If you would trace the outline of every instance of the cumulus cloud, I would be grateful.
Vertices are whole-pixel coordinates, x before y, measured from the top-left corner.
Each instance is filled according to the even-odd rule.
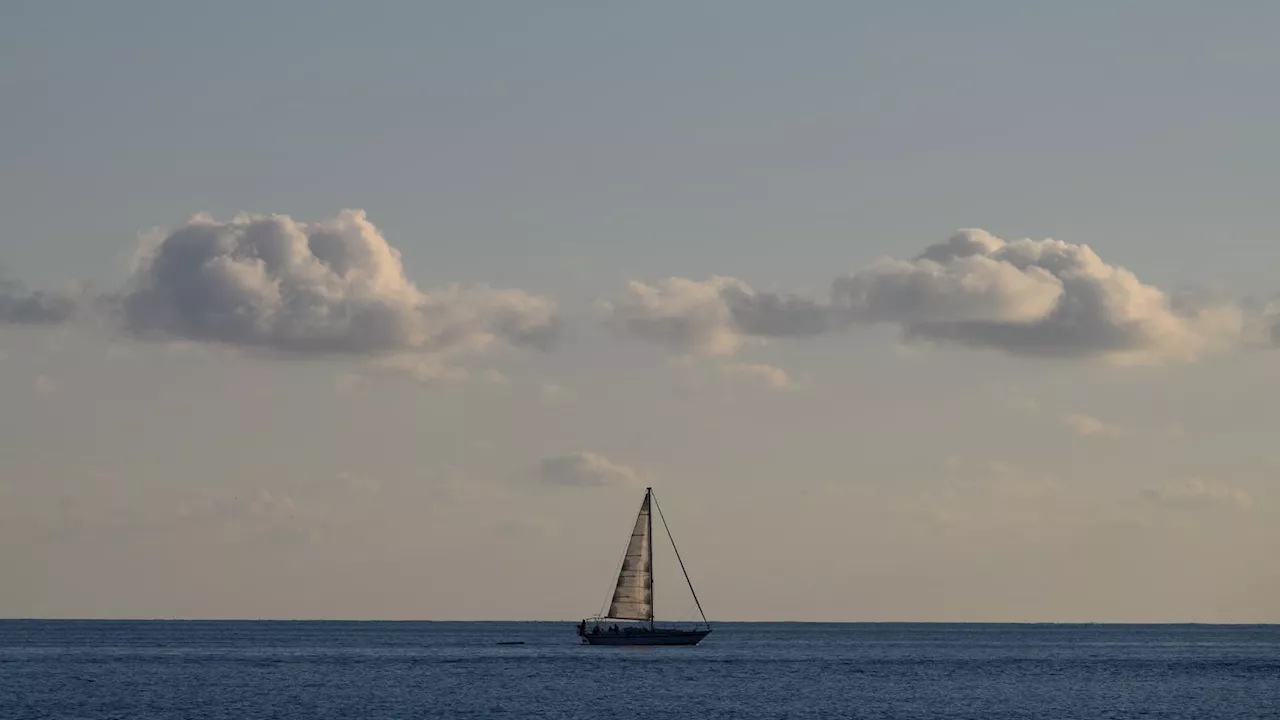
[[[584,487],[638,484],[638,476],[633,468],[616,464],[604,457],[590,452],[579,452],[545,459],[539,462],[534,469],[533,474],[536,480],[551,485]]]
[[[831,308],[801,297],[756,292],[745,283],[734,278],[715,276],[703,282],[679,277],[668,278],[655,285],[634,281],[629,284],[625,296],[606,305],[607,322],[617,329],[644,340],[665,345],[676,350],[716,356],[729,355],[737,351],[747,337],[777,337],[821,334],[831,328]]]
[[[962,230],[908,260],[883,260],[834,280],[826,303],[797,296],[758,292],[735,278],[716,277],[703,281],[672,277],[656,285],[632,282],[625,296],[607,307],[610,323],[634,336],[685,351],[726,356],[738,350],[747,338],[817,335],[853,324],[895,324],[910,338],[923,338],[1001,350],[1011,354],[1047,357],[1099,357],[1130,365],[1194,359],[1203,353],[1239,344],[1244,326],[1243,312],[1236,305],[1186,296],[1175,299],[1155,287],[1141,283],[1130,271],[1103,262],[1089,247],[1050,239],[1006,242],[982,230]]]
[[[730,363],[720,366],[719,370],[722,375],[732,380],[778,390],[790,389],[795,386],[791,378],[783,369],[767,364]]]
[[[669,278],[654,286],[635,281],[629,283],[625,297],[606,305],[609,324],[643,340],[665,345],[675,349],[713,355],[728,355],[736,351],[742,343],[741,335],[733,325],[731,313],[721,291],[728,287],[742,285],[741,281],[730,278],[714,277],[706,281],[698,281],[682,278]]]
[[[201,214],[147,244],[140,253],[128,285],[118,300],[127,329],[140,338],[180,339],[296,353],[382,355],[483,349],[497,340],[545,348],[555,337],[557,326],[554,302],[522,291],[453,286],[427,293],[406,278],[399,251],[389,244],[361,210],[344,210],[334,218],[317,223],[301,223],[281,214],[267,217],[242,215],[223,223]]]
[[[821,335],[857,324],[888,324],[901,328],[905,340],[927,339],[1038,357],[1093,357],[1131,365],[1190,360],[1214,351],[1244,346],[1272,346],[1280,341],[1280,303],[1246,306],[1200,293],[1171,295],[1144,283],[1128,270],[1104,262],[1089,246],[1050,239],[1005,241],[979,229],[965,229],[907,259],[885,259],[833,280],[826,298],[761,291],[733,277],[713,276],[704,280],[672,277],[653,283],[632,281],[621,296],[605,304],[606,322],[620,332],[688,354],[730,357],[751,341]],[[127,285],[102,303],[117,310],[125,328],[136,337],[303,354],[343,354],[386,358],[440,356],[431,361],[394,360],[424,380],[456,379],[460,374],[445,357],[483,352],[499,343],[547,348],[559,334],[558,310],[550,299],[513,289],[452,286],[426,291],[406,278],[400,254],[360,210],[344,210],[331,219],[309,224],[284,216],[238,216],[224,223],[199,214],[175,229],[158,232],[142,245]],[[28,290],[0,282],[0,323],[56,323],[72,318],[80,304],[78,294]]]
[[[1224,485],[1209,483],[1197,478],[1192,478],[1185,481],[1170,483],[1162,487],[1145,489],[1141,496],[1147,501],[1156,505],[1177,508],[1199,508],[1222,507],[1236,509],[1246,509],[1252,506],[1252,497],[1243,491]]]
[[[1075,413],[1063,416],[1062,420],[1064,424],[1080,436],[1091,437],[1114,437],[1120,435],[1121,431],[1117,426],[1106,423],[1101,420],[1085,414]]]
[[[38,324],[56,324],[68,321],[75,315],[79,302],[78,294],[67,292],[43,291],[28,291],[20,284],[9,281],[0,281],[0,323],[33,325]]]
[[[1021,240],[1008,243],[981,230],[963,230],[908,261],[886,261],[834,281],[833,302],[859,321],[901,324],[907,334],[1036,356],[1098,356],[1124,363],[1153,363],[1168,360],[1192,360],[1204,352],[1229,347],[1238,342],[1244,322],[1241,309],[1228,305],[1201,306],[1191,302],[1175,303],[1161,289],[1141,283],[1132,272],[1103,262],[1089,247],[1055,240]]]

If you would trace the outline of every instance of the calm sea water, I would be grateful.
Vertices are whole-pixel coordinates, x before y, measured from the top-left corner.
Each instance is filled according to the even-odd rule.
[[[1160,718],[1280,718],[1280,626],[954,625],[938,624],[723,624],[698,648],[604,648],[579,645],[571,623],[0,621],[0,718],[236,719],[511,718],[900,718],[1047,719]],[[525,641],[525,646],[499,646],[498,641]]]

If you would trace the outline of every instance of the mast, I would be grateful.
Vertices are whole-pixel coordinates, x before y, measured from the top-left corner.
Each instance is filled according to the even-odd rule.
[[[709,628],[709,623],[701,606],[684,565],[668,525],[657,501],[656,497],[652,496],[652,491],[649,487],[647,494],[652,504],[657,510],[676,555],[696,605],[705,624]],[[651,514],[650,516],[650,528],[651,526]]]
[[[650,599],[649,608],[649,619],[651,632],[655,627],[655,618],[656,614],[654,606],[653,579],[654,581],[653,562],[654,558],[652,536],[652,508],[647,517],[648,529],[645,539],[648,545],[649,573],[647,578],[648,584],[647,590]],[[652,506],[653,500],[651,487],[646,487],[646,496],[647,504]]]

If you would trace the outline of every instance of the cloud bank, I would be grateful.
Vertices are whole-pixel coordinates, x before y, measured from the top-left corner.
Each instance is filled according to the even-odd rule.
[[[636,337],[686,352],[722,356],[734,353],[748,340],[823,334],[855,324],[894,324],[908,337],[930,339],[1036,357],[1096,357],[1127,364],[1152,364],[1169,361],[1188,361],[1212,351],[1232,348],[1240,342],[1245,324],[1241,309],[1231,304],[1202,305],[1183,300],[1176,302],[1159,288],[1144,284],[1130,271],[1105,263],[1089,247],[1050,239],[1007,242],[982,230],[966,229],[906,260],[887,259],[833,280],[827,302],[797,296],[757,292],[741,280],[718,276],[705,281],[671,277],[654,286],[632,281],[623,297],[607,306],[607,323]]]
[[[303,354],[385,355],[483,349],[495,341],[546,348],[557,332],[556,307],[551,300],[516,290],[453,286],[426,293],[405,277],[399,251],[389,244],[361,210],[344,210],[332,219],[316,223],[299,222],[281,214],[267,217],[242,215],[223,223],[201,214],[144,247],[118,303],[127,331],[142,339],[182,339]]]
[[[904,337],[989,349],[1028,357],[1101,359],[1126,365],[1192,361],[1214,352],[1247,347],[1274,347],[1280,340],[1280,305],[1249,307],[1204,296],[1171,295],[1102,260],[1089,246],[1050,239],[1005,241],[980,229],[965,229],[907,259],[885,259],[832,280],[827,298],[759,291],[737,278],[717,276],[702,280],[674,276],[652,283],[634,281],[603,309],[606,324],[620,333],[685,354],[729,358],[749,343],[828,334],[859,325],[885,324],[899,327]],[[146,242],[123,289],[99,299],[94,308],[109,308],[129,335],[142,339],[213,343],[297,355],[341,355],[385,358],[434,380],[460,374],[444,358],[479,353],[500,344],[548,348],[559,336],[560,320],[553,300],[519,290],[455,285],[428,291],[408,280],[398,252],[360,210],[344,210],[331,219],[309,224],[283,215],[238,216],[224,223],[202,214]],[[53,324],[69,321],[83,304],[77,294],[27,290],[16,284],[0,282],[0,323]],[[731,366],[726,372],[780,386],[788,383],[781,375]]]

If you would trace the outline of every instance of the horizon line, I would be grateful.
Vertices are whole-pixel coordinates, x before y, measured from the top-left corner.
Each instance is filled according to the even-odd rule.
[[[0,616],[0,622],[177,622],[312,623],[429,623],[448,624],[509,623],[540,624],[576,624],[581,620],[563,619],[455,619],[367,618],[207,617],[41,617]],[[992,620],[721,620],[710,624],[790,624],[893,625],[1053,625],[1204,626],[1278,626],[1280,621],[1265,621],[1249,622],[1241,621],[1219,622],[1197,621],[1047,620],[1000,621]],[[692,620],[682,621],[668,621],[674,624],[698,622]]]

